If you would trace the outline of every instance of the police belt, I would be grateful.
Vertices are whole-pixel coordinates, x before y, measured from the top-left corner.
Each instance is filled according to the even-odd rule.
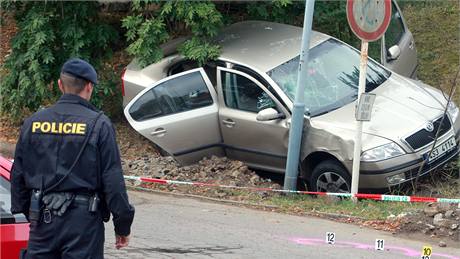
[[[74,202],[77,202],[83,204],[89,204],[90,200],[91,200],[91,196],[87,195],[77,194],[74,197]]]

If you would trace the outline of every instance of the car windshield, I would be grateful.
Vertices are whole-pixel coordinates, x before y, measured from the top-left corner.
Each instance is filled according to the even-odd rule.
[[[306,107],[306,114],[312,116],[317,116],[341,107],[356,100],[358,91],[359,73],[360,54],[352,48],[336,40],[330,39],[309,50],[308,75],[304,95]],[[299,56],[298,56],[268,72],[268,74],[279,86],[292,101],[295,97],[296,85],[298,74]],[[370,92],[387,80],[391,73],[374,61],[370,59],[368,63],[366,82],[366,92]]]

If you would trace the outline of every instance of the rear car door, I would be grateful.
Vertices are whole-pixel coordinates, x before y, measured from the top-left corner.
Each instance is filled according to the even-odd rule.
[[[221,146],[221,136],[218,123],[218,112],[217,95],[203,68],[197,68],[162,79],[138,94],[126,107],[124,111],[127,120],[134,129],[171,155],[180,163],[184,165],[199,161],[203,156],[218,155],[224,155]]]
[[[413,37],[407,26],[400,10],[395,1],[392,1],[392,14],[390,24],[383,38],[382,61],[383,65],[389,68],[399,74],[409,77],[414,78],[416,77],[417,60],[417,54]],[[390,48],[394,49],[399,48],[400,54],[392,57],[390,53]]]

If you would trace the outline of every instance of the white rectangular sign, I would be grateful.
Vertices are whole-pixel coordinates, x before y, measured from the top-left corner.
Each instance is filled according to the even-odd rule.
[[[362,93],[356,112],[355,116],[357,121],[370,121],[371,119],[371,115],[373,106],[376,96],[375,94],[367,93]]]

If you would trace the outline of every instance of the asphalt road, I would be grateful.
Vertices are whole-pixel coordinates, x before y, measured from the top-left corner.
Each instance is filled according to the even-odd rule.
[[[136,215],[133,227],[130,247],[119,250],[114,249],[113,227],[111,222],[106,225],[106,258],[268,258],[403,258],[421,258],[422,248],[426,243],[394,237],[390,234],[359,227],[311,217],[302,217],[262,211],[184,198],[140,192],[130,192],[130,199],[136,208]],[[441,258],[460,259],[460,249],[450,248],[441,248],[433,244],[433,254],[431,258]],[[377,238],[384,239],[385,251],[375,251],[375,242]],[[326,244],[326,232],[335,232],[336,236],[335,244]]]

